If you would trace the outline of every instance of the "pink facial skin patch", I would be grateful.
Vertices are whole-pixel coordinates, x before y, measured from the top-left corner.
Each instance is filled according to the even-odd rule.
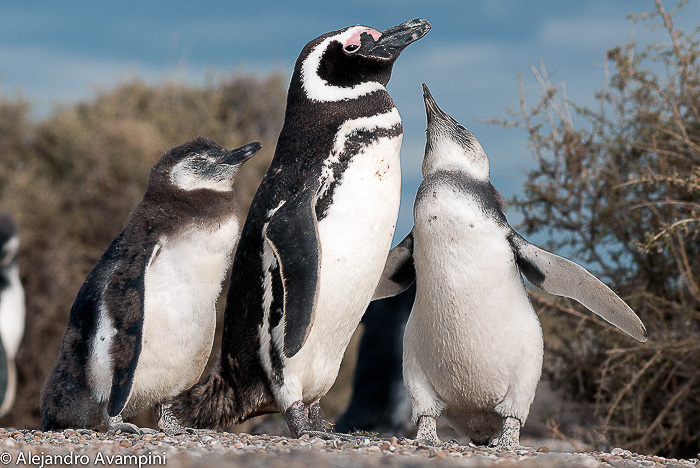
[[[371,35],[375,41],[381,36],[381,32],[371,28],[368,28],[359,30],[352,35],[346,42],[344,46],[346,49],[349,46],[357,46],[351,49],[359,48],[361,44],[361,36],[363,33],[367,33]]]

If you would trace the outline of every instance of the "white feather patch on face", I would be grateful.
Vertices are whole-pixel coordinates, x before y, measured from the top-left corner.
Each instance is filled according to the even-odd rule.
[[[235,170],[226,171],[222,169],[222,176],[213,178],[211,177],[204,177],[193,163],[191,159],[187,158],[177,163],[172,169],[170,179],[173,184],[182,189],[188,191],[202,189],[207,189],[222,192],[233,191],[232,179],[235,174]],[[206,157],[213,168],[216,164],[214,158]]]
[[[96,333],[93,339],[91,357],[89,368],[89,376],[90,386],[95,397],[100,402],[104,402],[108,400],[111,392],[113,376],[112,373],[112,363],[110,352],[112,340],[117,331],[113,324],[112,320],[109,316],[105,305],[102,301],[99,306],[98,311],[98,320]]]
[[[386,89],[381,83],[374,81],[367,81],[351,87],[346,87],[332,86],[318,75],[318,69],[324,53],[331,42],[337,41],[344,45],[356,37],[363,32],[368,32],[374,36],[371,29],[363,26],[355,26],[335,36],[329,37],[316,46],[304,61],[302,67],[302,83],[308,98],[312,100],[325,102],[355,99],[361,96],[377,91]]]

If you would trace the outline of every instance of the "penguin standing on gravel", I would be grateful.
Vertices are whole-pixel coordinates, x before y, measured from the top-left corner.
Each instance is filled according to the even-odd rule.
[[[414,230],[389,255],[377,296],[394,294],[411,283],[415,274],[417,291],[414,306],[406,326],[404,341],[404,379],[413,407],[413,418],[418,424],[417,438],[433,444],[439,444],[435,418],[443,414],[452,426],[479,444],[497,440],[499,449],[518,448],[520,427],[526,421],[542,369],[543,343],[541,326],[529,300],[521,273],[537,287],[549,293],[574,299],[639,341],[646,341],[646,330],[631,308],[610,289],[581,266],[532,245],[511,228],[504,215],[500,195],[490,183],[488,159],[477,139],[465,128],[440,109],[424,84],[424,97],[428,121],[426,149],[422,167],[423,179],[414,202]]]
[[[11,408],[15,400],[17,380],[16,373],[15,358],[24,332],[25,320],[25,300],[24,291],[20,281],[18,260],[19,238],[16,223],[8,213],[0,213],[0,417],[4,416]]]
[[[288,93],[285,120],[271,164],[253,200],[235,257],[225,314],[220,364],[211,375],[179,398],[174,411],[185,424],[200,427],[225,427],[259,414],[281,411],[293,436],[325,431],[319,403],[336,379],[343,354],[376,288],[389,250],[397,219],[400,195],[400,172],[399,155],[403,130],[399,114],[386,88],[394,62],[405,47],[424,36],[431,27],[426,20],[412,20],[382,31],[363,26],[353,26],[318,37],[304,47],[296,63]]]
[[[74,302],[57,362],[47,378],[41,394],[42,430],[92,427],[105,423],[110,431],[141,432],[136,426],[123,422],[122,418],[155,405],[159,428],[167,432],[181,431],[166,402],[197,382],[206,365],[213,343],[216,319],[215,305],[239,232],[239,216],[232,185],[240,165],[260,150],[260,143],[253,143],[230,151],[201,137],[167,151],[152,168],[143,200],[133,210],[121,232],[86,278]]]

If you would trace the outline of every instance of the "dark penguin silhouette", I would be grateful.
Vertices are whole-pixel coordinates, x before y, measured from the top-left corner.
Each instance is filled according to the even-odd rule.
[[[412,20],[381,32],[365,26],[354,26],[320,36],[307,44],[298,58],[289,88],[285,120],[272,162],[252,202],[235,257],[227,299],[220,364],[208,378],[184,394],[174,410],[184,423],[197,427],[225,427],[262,413],[282,411],[292,435],[324,431],[319,402],[335,381],[344,351],[373,295],[391,243],[398,212],[400,193],[399,153],[403,127],[397,110],[386,89],[394,62],[404,48],[427,33],[430,27],[426,20]]]
[[[403,383],[402,367],[403,341],[405,326],[412,308],[415,296],[415,284],[396,296],[378,300],[371,302],[361,321],[364,327],[358,351],[357,363],[354,375],[351,400],[346,410],[337,420],[334,427],[335,431],[344,432],[359,431],[376,432],[382,435],[394,435],[410,426],[411,408],[409,398]]]
[[[15,400],[17,383],[15,359],[24,332],[25,320],[25,297],[19,274],[18,254],[19,250],[19,237],[16,223],[9,213],[0,213],[0,417],[4,416],[11,408]]]
[[[424,179],[419,187],[414,206],[414,226],[411,234],[390,253],[379,292],[392,293],[410,284],[414,272],[416,283],[416,299],[405,330],[403,369],[405,382],[413,407],[412,416],[418,427],[417,438],[433,444],[440,444],[436,431],[436,418],[443,414],[452,426],[478,443],[497,442],[500,449],[518,448],[520,428],[526,421],[541,373],[543,354],[541,326],[529,300],[521,274],[545,292],[574,299],[636,339],[646,342],[647,333],[641,321],[627,304],[592,274],[577,264],[532,245],[510,227],[504,215],[500,195],[490,183],[488,158],[476,138],[465,128],[440,109],[424,84],[424,97],[428,122],[426,147],[422,168]]]
[[[93,427],[103,423],[112,431],[141,432],[136,426],[123,422],[123,418],[155,405],[159,428],[169,432],[182,430],[168,408],[168,401],[199,380],[210,355],[216,322],[215,304],[239,233],[239,216],[232,185],[240,165],[259,151],[260,143],[253,143],[231,151],[201,137],[167,151],[152,168],[143,199],[131,213],[124,228],[86,278],[74,302],[57,362],[47,378],[41,396],[42,430]]]

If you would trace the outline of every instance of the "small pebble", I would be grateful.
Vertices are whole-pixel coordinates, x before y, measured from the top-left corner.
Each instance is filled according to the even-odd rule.
[[[632,454],[630,451],[617,447],[612,449],[610,453],[615,456],[632,456]]]

